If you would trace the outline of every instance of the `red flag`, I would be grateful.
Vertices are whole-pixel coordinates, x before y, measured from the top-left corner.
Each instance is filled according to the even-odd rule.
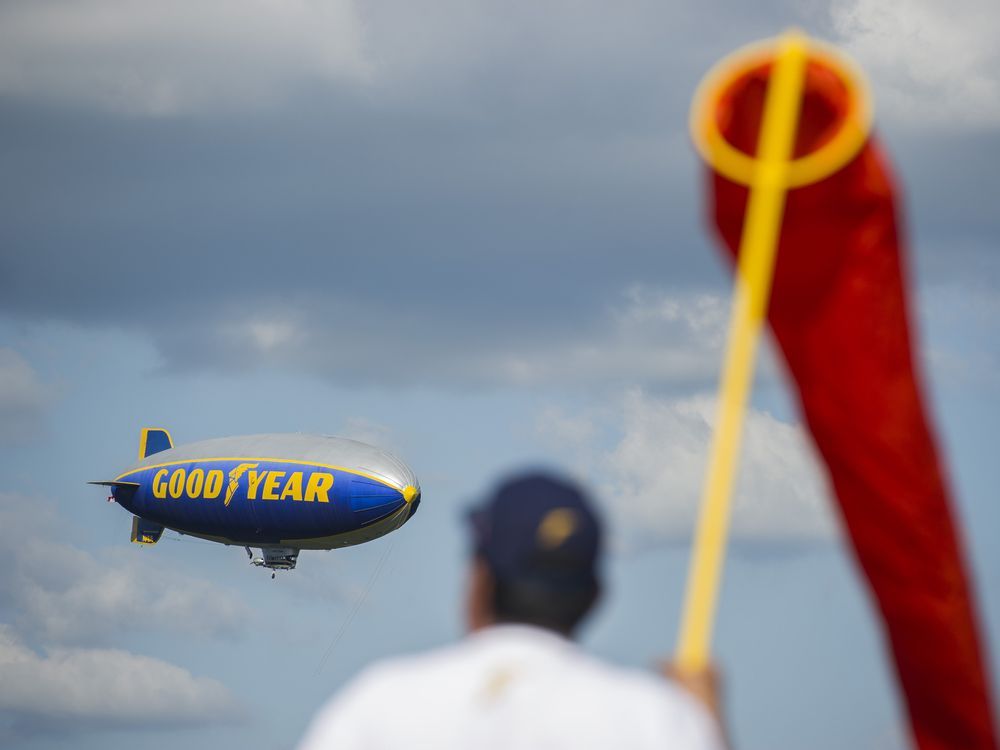
[[[912,354],[907,297],[905,248],[899,235],[893,180],[879,146],[871,138],[852,161],[827,179],[788,191],[768,317],[797,389],[804,417],[826,465],[856,557],[881,612],[918,748],[997,748],[988,680],[982,656],[973,599],[944,471],[923,402],[920,370]],[[850,93],[830,70],[814,60],[808,65],[795,156],[809,155],[830,140],[849,105]],[[714,109],[717,125],[725,140],[747,155],[755,152],[769,66],[756,66],[735,77],[719,95]],[[748,189],[713,171],[710,176],[712,218],[732,258],[738,253]]]

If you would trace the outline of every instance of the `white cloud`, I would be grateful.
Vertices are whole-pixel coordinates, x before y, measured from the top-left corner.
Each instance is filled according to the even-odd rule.
[[[539,432],[557,446],[588,482],[597,488],[625,540],[689,538],[694,528],[715,413],[715,399],[707,396],[688,398],[657,398],[635,388],[626,392],[616,407],[584,415],[563,416],[558,410],[548,410],[539,418]],[[740,469],[733,505],[732,532],[734,538],[755,542],[804,541],[831,538],[834,528],[824,478],[803,428],[785,423],[766,413],[752,409],[747,415]]]
[[[20,354],[9,348],[0,348],[0,409],[5,411],[22,408],[36,409],[44,406],[49,399],[48,391],[40,382],[34,370]]]
[[[69,3],[56,0],[24,0],[0,5],[0,92],[50,96],[94,102],[117,111],[157,115],[229,105],[258,105],[278,97],[286,86],[304,79],[359,80],[369,74],[362,48],[361,23],[350,0],[314,2],[307,0],[181,0],[165,3],[144,1],[84,0]]]
[[[179,666],[119,649],[78,647],[115,639],[123,634],[159,629],[188,633],[220,635],[235,632],[249,615],[239,599],[207,582],[187,579],[136,560],[134,556],[98,556],[56,539],[70,533],[43,502],[0,492],[0,540],[9,570],[0,580],[0,710],[15,737],[43,731],[125,728],[162,728],[224,723],[237,719],[241,712],[229,690],[216,680],[195,676]]]
[[[337,378],[355,378],[366,382],[454,382],[524,386],[583,386],[640,382],[680,388],[702,387],[716,379],[729,312],[729,298],[718,294],[670,290],[635,283],[627,287],[593,319],[567,330],[487,337],[459,344],[441,337],[441,322],[434,319],[383,315],[375,308],[359,318],[356,309],[346,308],[336,300],[302,299],[249,316],[237,310],[228,311],[220,321],[202,323],[177,338],[177,346],[197,348],[199,366],[209,361],[225,367],[287,367]],[[774,376],[772,362],[764,360],[759,375],[762,379]],[[350,321],[350,325],[330,325],[329,321]],[[352,356],[342,356],[348,346]]]
[[[250,613],[240,599],[205,580],[190,579],[144,560],[137,549],[96,555],[58,539],[67,537],[64,523],[61,533],[55,519],[37,499],[0,492],[0,545],[4,550],[9,575],[0,577],[0,609],[13,611],[13,624],[34,639],[47,643],[102,643],[136,628],[162,630],[212,636],[230,636],[240,632]],[[121,514],[125,534],[129,515]]]
[[[291,347],[301,342],[298,325],[294,321],[278,318],[256,318],[229,324],[222,326],[222,335],[228,338],[230,346],[244,348],[259,355],[279,357]]]
[[[194,676],[186,670],[160,660],[115,649],[50,649],[42,656],[26,646],[10,627],[0,624],[0,713],[28,722],[72,726],[75,732],[85,728],[136,728],[193,726],[229,722],[239,717],[240,711],[230,691],[216,680]]]
[[[22,442],[38,435],[42,428],[45,410],[51,402],[54,394],[52,388],[42,383],[37,373],[27,361],[17,352],[11,348],[0,347],[0,441],[9,443]]]
[[[1000,123],[1000,6],[993,0],[961,0],[945,3],[934,0],[835,0],[831,7],[833,23],[845,46],[867,69],[875,85],[879,108],[895,120],[917,127],[928,125],[949,127],[997,127]]]
[[[592,413],[584,414],[568,414],[558,407],[551,406],[544,409],[537,419],[537,428],[546,441],[561,448],[564,452],[577,457],[577,463],[585,465],[589,463],[589,452],[599,437],[599,429]]]
[[[611,384],[642,383],[660,387],[703,388],[716,380],[722,359],[729,312],[729,298],[717,294],[667,290],[637,283],[624,290],[618,303],[607,310],[603,322],[581,331],[582,335],[563,341],[548,341],[545,348],[519,350],[516,345],[494,352],[486,351],[478,361],[463,352],[467,367],[475,367],[480,377],[521,385]],[[775,361],[765,352],[758,369],[757,380],[769,380],[775,376]]]
[[[494,351],[487,350],[477,358],[460,351],[465,363],[455,363],[458,369],[474,369],[473,377],[521,385],[555,385],[635,382],[680,385],[703,384],[716,378],[728,314],[728,300],[714,294],[673,292],[635,284],[623,292],[620,302],[606,311],[604,321],[565,341],[546,341],[544,348],[519,348],[515,345]]]

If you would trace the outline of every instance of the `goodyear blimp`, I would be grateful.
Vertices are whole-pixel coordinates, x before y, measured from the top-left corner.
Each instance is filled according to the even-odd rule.
[[[296,434],[268,434],[220,438],[174,447],[169,431],[159,428],[142,428],[137,462],[112,480],[91,483],[111,487],[111,499],[133,514],[131,541],[141,544],[156,544],[165,528],[218,543],[244,546],[253,564],[276,570],[293,570],[300,550],[341,548],[373,540],[399,528],[415,513],[420,501],[420,488],[414,473],[397,458],[375,447],[345,438]],[[262,556],[254,556],[251,548],[259,548]]]

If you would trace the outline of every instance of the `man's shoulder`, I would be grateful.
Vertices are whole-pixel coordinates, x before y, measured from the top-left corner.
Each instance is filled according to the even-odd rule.
[[[724,748],[719,727],[709,711],[700,701],[672,680],[649,670],[620,666],[596,657],[584,654],[581,658],[582,669],[574,670],[576,677],[572,681],[574,697],[582,704],[601,707],[601,713],[606,716],[614,716],[630,725],[632,737],[671,738],[676,747],[707,748]]]
[[[689,694],[667,678],[648,670],[619,665],[580,650],[575,656],[574,681],[578,689],[589,688],[611,696],[618,703],[632,704],[641,709],[650,705],[672,704],[683,710],[687,710],[697,703]]]
[[[423,685],[437,677],[444,677],[469,666],[471,648],[464,640],[456,643],[434,647],[421,652],[385,657],[369,665],[359,672],[352,682],[352,686],[359,692],[379,691],[407,691],[412,683]]]
[[[347,747],[355,747],[362,737],[378,731],[382,724],[379,719],[388,707],[397,713],[416,710],[417,706],[429,695],[442,692],[433,675],[448,670],[447,665],[458,657],[459,645],[445,646],[415,654],[384,658],[364,668],[323,705],[315,718],[300,748],[324,748],[341,741]]]

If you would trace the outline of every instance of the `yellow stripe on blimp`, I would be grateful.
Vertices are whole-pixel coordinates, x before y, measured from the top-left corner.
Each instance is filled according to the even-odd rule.
[[[398,486],[376,475],[340,466],[301,460],[269,457],[256,457],[241,456],[237,457],[219,457],[179,460],[143,466],[123,473],[116,477],[115,481],[119,481],[126,477],[145,471],[164,467],[215,462],[267,462],[292,464],[333,470],[339,471],[373,480],[402,493],[406,499],[406,491],[411,489],[411,494],[407,501],[408,503],[416,493],[416,488]]]

